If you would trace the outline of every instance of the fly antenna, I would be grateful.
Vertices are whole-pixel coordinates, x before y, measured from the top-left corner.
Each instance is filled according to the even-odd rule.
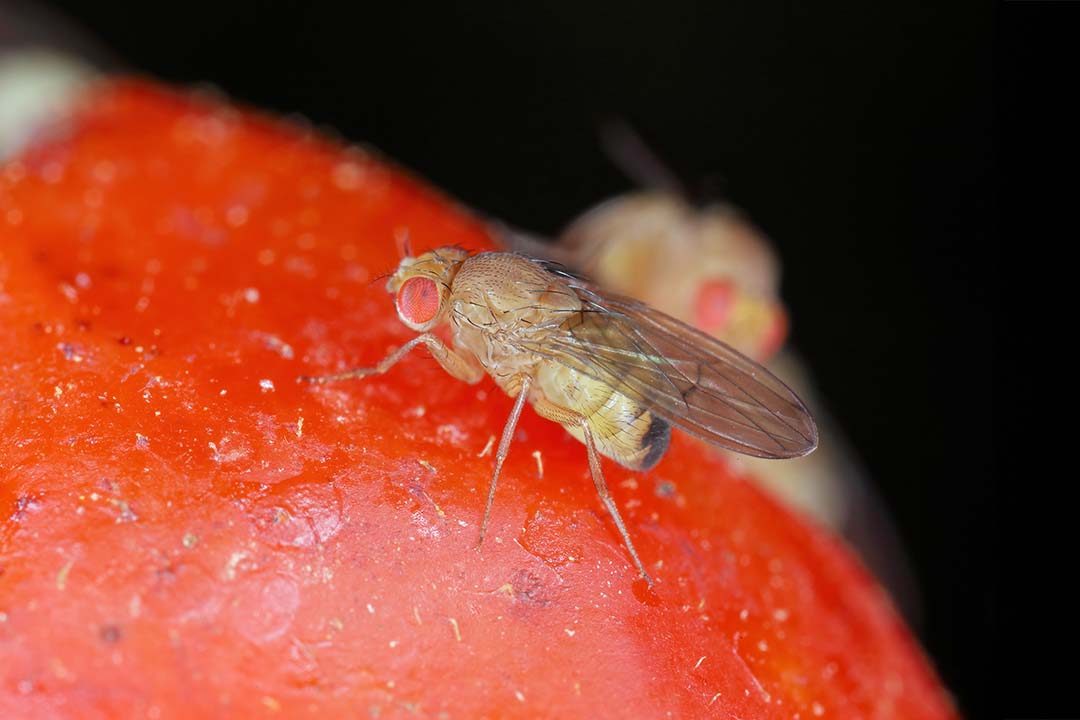
[[[688,196],[685,184],[671,168],[643,139],[641,135],[624,118],[616,117],[602,121],[598,130],[599,139],[604,152],[612,163],[628,178],[642,188],[664,191],[682,197]]]
[[[722,201],[726,195],[726,180],[722,175],[712,174],[699,184],[690,185],[651,147],[647,144],[639,132],[627,121],[619,116],[601,121],[598,130],[599,140],[606,156],[625,176],[641,188],[665,192],[697,205],[707,205]]]
[[[412,257],[411,241],[408,228],[400,228],[395,231],[395,241],[400,258]]]

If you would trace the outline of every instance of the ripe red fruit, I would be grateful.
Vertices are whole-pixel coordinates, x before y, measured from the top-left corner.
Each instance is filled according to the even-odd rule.
[[[381,378],[319,387],[296,384],[295,377],[373,363],[410,337],[377,277],[396,265],[395,238],[406,232],[415,251],[455,243],[479,250],[489,245],[481,225],[447,198],[362,151],[341,148],[309,132],[210,101],[131,82],[104,85],[89,97],[64,132],[1,169],[0,188],[0,717],[418,716],[435,717],[951,717],[955,712],[920,651],[877,586],[836,540],[785,510],[738,474],[722,455],[679,433],[656,470],[638,474],[606,462],[605,473],[657,588],[647,590],[590,485],[583,445],[527,409],[500,485],[485,545],[474,550],[492,461],[480,451],[501,428],[512,403],[493,386],[456,383],[419,352]]]

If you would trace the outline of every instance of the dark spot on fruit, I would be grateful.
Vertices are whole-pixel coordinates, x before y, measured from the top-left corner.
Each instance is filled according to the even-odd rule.
[[[112,624],[105,624],[100,628],[99,633],[101,640],[107,644],[114,644],[118,642],[122,639],[122,631],[119,626]]]

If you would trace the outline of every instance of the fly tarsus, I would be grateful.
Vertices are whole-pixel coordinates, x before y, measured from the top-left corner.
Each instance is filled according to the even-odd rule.
[[[352,379],[359,379],[378,372],[378,368],[367,367],[362,368],[355,368],[345,372],[318,376],[304,375],[299,376],[295,379],[298,383],[323,384]]]

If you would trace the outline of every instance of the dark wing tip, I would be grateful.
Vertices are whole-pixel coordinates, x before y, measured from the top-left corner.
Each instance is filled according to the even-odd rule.
[[[808,455],[815,451],[819,444],[819,436],[817,426],[811,415],[807,414],[806,418],[808,425],[808,434],[803,437],[804,442],[800,444],[795,444],[785,450],[784,454],[777,455],[777,459],[787,459],[803,457]]]
[[[769,456],[778,459],[787,459],[803,457],[815,451],[819,444],[819,430],[813,415],[799,396],[781,380],[770,373],[771,378],[789,394],[793,412],[791,417],[786,417],[782,414],[775,415],[776,420],[782,423],[787,432],[781,437],[772,437],[781,448],[780,451]]]

